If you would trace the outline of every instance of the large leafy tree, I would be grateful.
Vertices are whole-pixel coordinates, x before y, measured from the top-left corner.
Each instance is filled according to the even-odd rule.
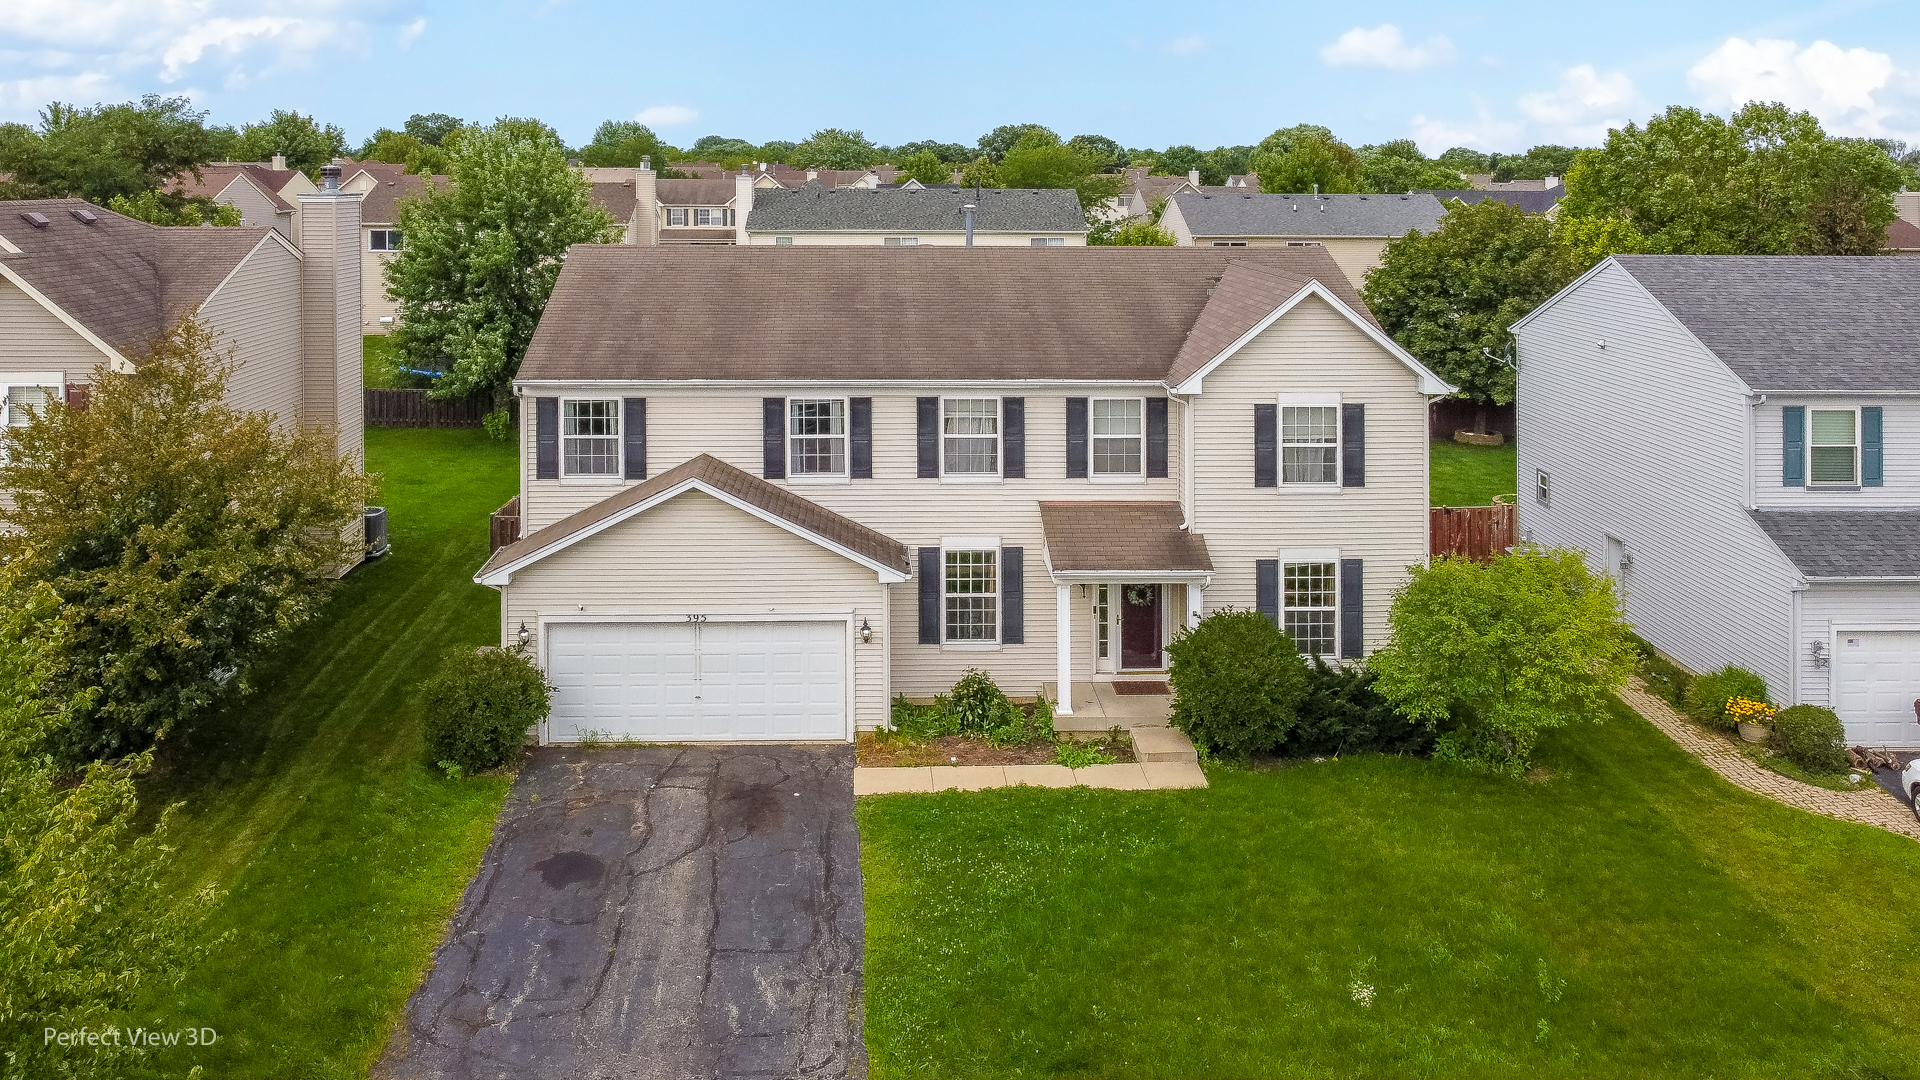
[[[1364,146],[1359,150],[1365,191],[1380,193],[1398,193],[1426,189],[1462,189],[1469,187],[1460,172],[1425,157],[1413,141],[1403,139],[1377,145]]]
[[[1056,144],[1060,142],[1058,134],[1038,123],[1001,125],[979,138],[974,155],[985,157],[996,164],[1021,141],[1031,136],[1051,140]]]
[[[461,119],[444,113],[412,114],[404,125],[404,132],[430,146],[441,146],[447,137],[465,125]]]
[[[1123,167],[1128,164],[1128,157],[1125,150],[1113,139],[1098,135],[1082,134],[1067,140],[1067,146],[1097,162],[1101,171],[1109,171]]]
[[[232,678],[314,612],[329,589],[331,572],[346,564],[359,543],[357,524],[372,488],[353,460],[337,456],[333,431],[287,428],[269,413],[244,413],[225,404],[225,389],[236,362],[191,316],[139,360],[137,375],[95,370],[87,409],[69,409],[57,402],[0,440],[0,489],[11,491],[12,505],[0,504],[0,562],[13,562],[28,585],[45,584],[59,601],[60,640],[47,685],[54,698],[70,703],[53,745],[67,762],[115,757],[143,749],[172,726],[200,714]]]
[[[1505,182],[1517,179],[1542,180],[1549,176],[1564,177],[1574,160],[1580,152],[1579,148],[1553,144],[1543,144],[1532,147],[1523,155],[1492,155],[1488,170],[1474,171],[1490,171],[1495,182]]]
[[[1009,188],[1070,188],[1075,190],[1083,211],[1092,223],[1096,207],[1120,192],[1121,176],[1101,171],[1103,163],[1094,156],[1065,145],[1050,131],[1029,131],[998,163],[997,169],[1000,185]]]
[[[336,158],[346,155],[348,146],[344,130],[334,124],[322,124],[310,115],[301,115],[296,110],[272,110],[267,120],[244,125],[233,135],[229,155],[239,160],[266,161],[276,154],[283,154],[289,167],[318,178],[320,168]]]
[[[787,163],[796,167],[805,168],[846,170],[866,168],[882,163],[885,156],[861,131],[832,128],[826,128],[814,132],[787,154]]]
[[[1480,403],[1510,403],[1514,393],[1510,326],[1583,272],[1588,265],[1555,238],[1552,222],[1497,200],[1486,200],[1473,205],[1452,202],[1439,228],[1429,235],[1415,230],[1388,243],[1381,265],[1367,274],[1362,294],[1386,330],[1410,352],[1461,388],[1462,395]]]
[[[1326,127],[1302,124],[1276,131],[1261,142],[1250,156],[1249,166],[1258,174],[1261,190],[1270,193],[1347,193],[1361,191],[1365,182],[1361,158],[1351,147],[1338,139]]]
[[[618,238],[611,217],[590,202],[591,186],[568,166],[565,150],[551,130],[535,122],[504,119],[489,127],[464,129],[452,143],[449,186],[400,202],[399,219],[408,244],[385,268],[388,294],[398,302],[401,325],[392,336],[394,348],[414,367],[447,371],[432,391],[436,396],[488,396],[502,406],[559,272],[566,249],[575,243],[609,243]]]
[[[945,143],[929,140],[906,143],[891,148],[891,156],[896,167],[902,159],[920,153],[929,153],[942,163],[950,165],[962,165],[972,159],[974,151],[967,147],[952,143]]]
[[[102,204],[114,196],[132,197],[161,187],[172,177],[191,170],[214,157],[216,141],[204,124],[205,112],[192,109],[189,98],[148,95],[136,102],[82,107],[55,102],[43,109],[38,128],[17,124],[0,125],[0,175],[0,198],[80,197]]]
[[[671,158],[678,155],[678,150],[662,142],[649,127],[634,121],[607,120],[598,126],[590,143],[580,149],[579,159],[583,165],[602,167],[639,167],[642,157],[650,157],[654,169],[663,169]]]
[[[895,157],[894,164],[900,181],[911,179],[924,185],[947,184],[952,182],[953,167],[928,150]]]

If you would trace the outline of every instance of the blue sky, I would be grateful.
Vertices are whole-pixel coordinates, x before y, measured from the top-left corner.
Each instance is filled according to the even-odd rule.
[[[1679,103],[1725,111],[1748,98],[1778,99],[1816,113],[1832,132],[1920,140],[1920,13],[1912,2],[1504,4],[1294,4],[802,3],[661,4],[557,0],[459,4],[412,0],[307,0],[304,4],[215,0],[3,0],[0,4],[0,120],[31,120],[45,101],[121,100],[144,92],[186,93],[222,124],[258,119],[275,107],[311,112],[361,138],[414,112],[540,116],[577,145],[603,120],[639,118],[682,147],[704,134],[796,139],[821,126],[860,128],[878,143],[931,139],[969,144],[998,123],[1039,121],[1066,135],[1098,132],[1131,146],[1247,144],[1294,122],[1323,123],[1354,144],[1413,136],[1431,154],[1455,144],[1512,152],[1538,142],[1597,143],[1609,126]]]

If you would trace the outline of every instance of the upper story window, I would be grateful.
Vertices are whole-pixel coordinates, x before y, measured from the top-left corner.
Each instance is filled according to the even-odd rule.
[[[402,231],[395,229],[374,229],[369,231],[369,249],[375,251],[399,251],[402,246]]]
[[[961,643],[992,643],[998,640],[998,599],[997,550],[949,550],[944,553],[944,641]]]
[[[1321,247],[1325,245],[1320,241],[1288,241],[1285,246],[1290,247]]]
[[[710,227],[721,227],[733,225],[732,211],[728,209],[695,209],[695,226]]]
[[[789,399],[788,406],[790,444],[788,469],[791,476],[847,476],[847,456],[846,399]]]
[[[1065,241],[1064,237],[1034,237],[1030,239],[1030,246],[1037,247],[1048,247],[1065,246]]]
[[[1280,409],[1281,479],[1282,484],[1337,484],[1339,479],[1338,468],[1340,409],[1337,404],[1324,405],[1282,405]]]
[[[620,468],[619,399],[607,400],[566,400],[562,402],[562,476],[618,476]]]
[[[883,246],[917,246],[918,242],[918,237],[905,236],[892,236],[883,238]]]
[[[1093,399],[1090,403],[1091,472],[1094,477],[1138,477],[1144,475],[1144,400],[1137,398],[1119,399]]]
[[[1218,247],[1248,247],[1247,241],[1213,241],[1211,246]]]
[[[794,242],[793,236],[777,236],[774,241],[775,245],[786,246],[791,246]]]
[[[1283,587],[1282,592],[1283,628],[1293,640],[1300,652],[1315,655],[1332,655],[1335,642],[1337,562],[1288,562],[1283,565]]]
[[[1809,419],[1810,434],[1809,451],[1809,480],[1816,485],[1852,486],[1859,483],[1859,415],[1855,409],[1811,409]]]
[[[1000,401],[996,398],[949,398],[942,401],[942,446],[943,476],[998,477],[1000,468]]]
[[[667,226],[687,226],[689,219],[689,210],[685,208],[667,208]]]

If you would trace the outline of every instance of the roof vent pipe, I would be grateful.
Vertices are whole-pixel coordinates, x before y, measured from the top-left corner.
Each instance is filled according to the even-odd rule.
[[[963,205],[963,209],[965,220],[965,246],[973,246],[974,224],[976,205],[970,202]]]
[[[340,182],[342,169],[340,165],[330,163],[321,167],[322,183],[322,190],[329,194],[337,194],[340,189]]]

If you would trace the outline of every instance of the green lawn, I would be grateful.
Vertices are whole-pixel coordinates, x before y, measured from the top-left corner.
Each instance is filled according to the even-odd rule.
[[[166,740],[145,801],[185,800],[173,866],[182,887],[213,883],[229,892],[206,931],[233,937],[177,988],[156,992],[131,1021],[151,1027],[208,1026],[221,1036],[211,1051],[160,1051],[152,1063],[157,1074],[181,1076],[191,1064],[205,1064],[210,1077],[361,1077],[386,1040],[483,851],[509,781],[498,776],[450,783],[425,769],[417,685],[447,648],[498,641],[498,595],[470,580],[486,553],[486,515],[514,493],[514,450],[472,430],[368,429],[368,469],[384,474],[381,499],[389,509],[393,554],[350,573],[324,613],[253,677],[260,690],[204,725]]]
[[[1812,816],[1731,788],[1623,707],[1605,722],[1556,733],[1541,751],[1549,779],[1509,783],[1414,759],[1358,757],[1267,773],[1211,768],[1209,790],[1151,793],[1027,789],[864,798],[859,803],[867,914],[866,1027],[875,1078],[917,1077],[1835,1077],[1912,1077],[1920,1052],[1913,977],[1920,962],[1920,845],[1887,832]]]
[[[1487,505],[1495,496],[1516,494],[1516,448],[1511,442],[1497,447],[1482,447],[1437,440],[1430,443],[1431,476],[1430,485],[1431,506],[1468,506]]]

